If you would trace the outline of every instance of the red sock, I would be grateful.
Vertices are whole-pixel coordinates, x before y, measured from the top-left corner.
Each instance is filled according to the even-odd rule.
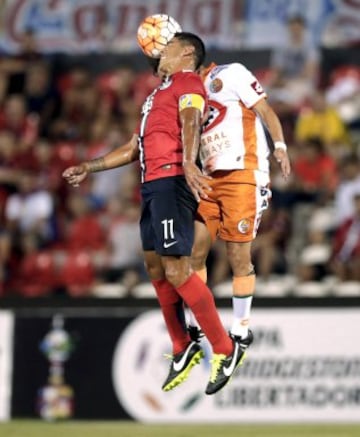
[[[183,301],[172,285],[165,279],[153,280],[152,283],[156,291],[159,303],[160,304],[164,320],[170,337],[172,342],[173,354],[176,354],[184,350],[191,340],[188,334],[185,319]]]
[[[221,353],[228,355],[232,353],[233,349],[233,345],[231,340],[224,328],[221,321],[216,308],[213,295],[210,290],[197,274],[193,273],[187,280],[186,282],[177,288],[178,293],[180,294],[184,301],[192,311],[205,335],[211,343],[214,353]]]

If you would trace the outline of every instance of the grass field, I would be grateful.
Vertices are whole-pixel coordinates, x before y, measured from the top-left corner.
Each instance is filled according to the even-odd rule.
[[[0,437],[125,437],[237,437],[241,436],[250,437],[360,437],[360,425],[315,425],[311,424],[297,425],[243,425],[239,424],[223,425],[214,425],[210,424],[204,425],[150,425],[131,422],[87,422],[47,423],[39,421],[18,420],[0,424]]]

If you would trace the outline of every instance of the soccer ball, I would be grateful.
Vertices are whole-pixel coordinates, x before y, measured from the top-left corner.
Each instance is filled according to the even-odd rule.
[[[177,32],[181,32],[182,31],[181,27],[174,18],[165,14],[155,14],[144,19],[140,25],[137,32],[137,41],[144,54],[150,57],[155,58],[160,57],[161,52],[167,44]]]

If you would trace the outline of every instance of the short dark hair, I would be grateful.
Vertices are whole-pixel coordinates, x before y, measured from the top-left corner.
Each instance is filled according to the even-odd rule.
[[[195,70],[196,70],[203,64],[205,60],[206,52],[205,46],[201,38],[194,34],[189,32],[179,32],[174,35],[174,37],[188,45],[194,46]]]

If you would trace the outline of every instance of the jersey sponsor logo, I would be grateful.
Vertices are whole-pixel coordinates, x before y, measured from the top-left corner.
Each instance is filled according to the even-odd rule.
[[[251,83],[251,86],[258,95],[262,95],[264,92],[264,90],[258,81],[255,81]]]
[[[230,140],[224,131],[215,130],[215,132],[209,132],[201,136],[200,157],[203,166],[207,172],[212,172],[215,168],[217,162],[217,158],[225,153],[231,146]]]
[[[210,83],[209,88],[210,92],[215,93],[220,92],[223,87],[223,83],[221,79],[217,78],[216,78]]]
[[[178,243],[178,241],[172,241],[174,242],[169,242],[171,243],[164,242],[163,246],[165,249],[169,248],[174,245]]]
[[[207,120],[204,122],[203,127],[203,133],[213,128],[219,124],[224,118],[226,114],[227,110],[227,108],[223,105],[213,100],[209,100],[208,104],[209,110],[209,114]]]
[[[239,221],[238,225],[238,229],[241,234],[245,234],[249,231],[250,225],[250,220],[246,219],[243,219]]]

